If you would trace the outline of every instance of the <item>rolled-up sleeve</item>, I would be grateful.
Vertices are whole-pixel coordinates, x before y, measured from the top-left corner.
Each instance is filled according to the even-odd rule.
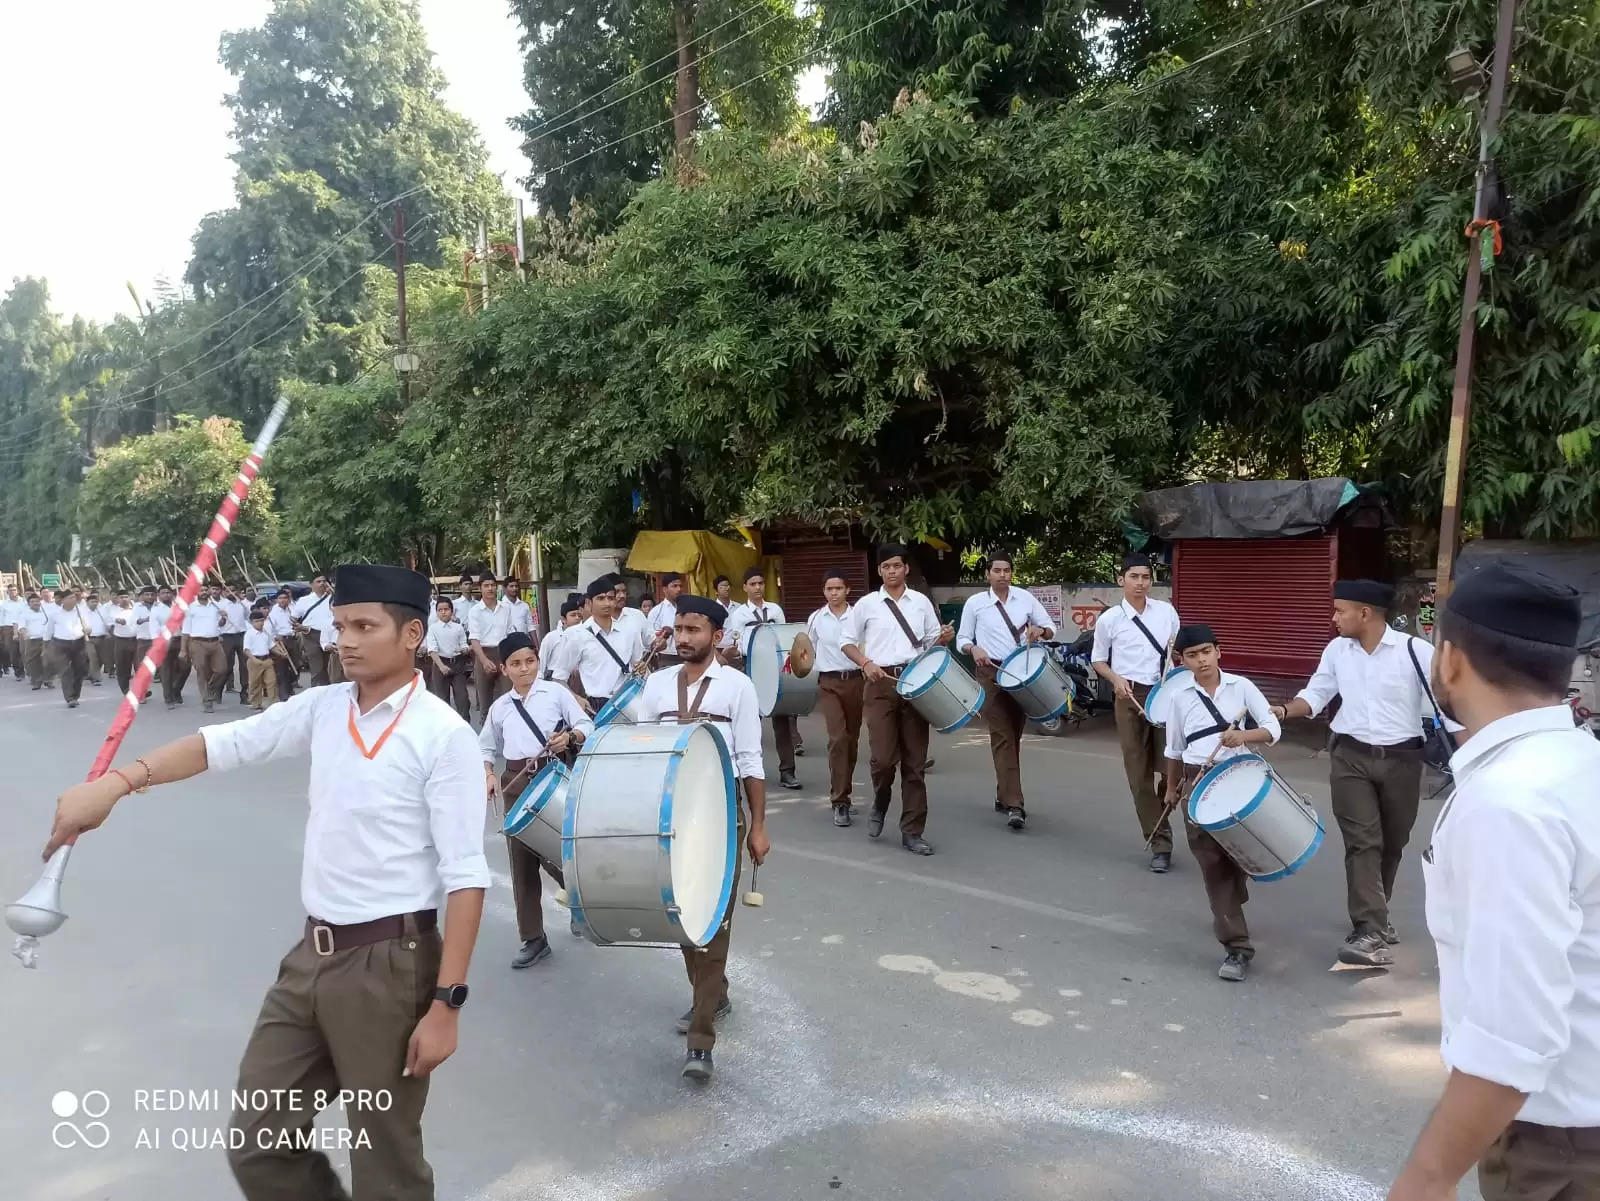
[[[753,685],[747,683],[740,690],[731,716],[733,756],[737,775],[745,779],[765,779],[759,705]]]
[[[1031,604],[1030,622],[1041,629],[1050,631],[1051,637],[1055,633],[1053,620],[1036,596],[1030,594]]]
[[[1540,1092],[1571,1041],[1569,1010],[1577,987],[1569,953],[1581,930],[1582,913],[1571,898],[1576,849],[1570,828],[1556,815],[1493,805],[1451,814],[1449,895],[1447,901],[1459,924],[1465,996],[1460,1021],[1451,1028],[1442,1054],[1451,1068],[1530,1094]]]
[[[430,832],[438,859],[438,873],[446,893],[475,888],[488,889],[491,878],[483,847],[487,799],[484,785],[482,762],[477,741],[469,726],[462,724],[447,731],[423,791],[428,810]]]
[[[979,599],[987,595],[979,593],[967,598],[963,605],[956,641],[956,649],[960,652],[968,652],[973,645],[976,637],[976,622]]]
[[[1091,658],[1091,663],[1110,663],[1111,640],[1113,633],[1114,610],[1107,609],[1101,612],[1094,625]]]
[[[869,598],[865,597],[852,607],[848,615],[841,624],[840,642],[841,646],[851,646],[864,647],[865,624],[866,620],[865,611]]]
[[[257,715],[238,721],[202,727],[200,732],[205,744],[208,770],[229,771],[240,766],[270,761],[307,753],[310,748],[320,689],[307,689]]]
[[[1272,714],[1270,705],[1258,687],[1251,681],[1245,680],[1245,700],[1248,711],[1255,721],[1258,727],[1267,730],[1270,735],[1272,745],[1280,741],[1282,731],[1280,721]]]
[[[595,728],[592,718],[585,713],[572,694],[564,687],[559,694],[563,717],[572,731],[579,733],[586,739],[592,736]]]
[[[496,761],[501,749],[502,724],[496,721],[496,713],[497,705],[491,704],[489,711],[485,715],[481,729],[478,734],[478,744],[483,763],[491,765]]]
[[[1310,707],[1310,716],[1315,717],[1324,709],[1339,692],[1337,678],[1331,663],[1331,656],[1337,643],[1330,643],[1323,651],[1317,668],[1305,687],[1297,693],[1297,698],[1305,701]]]
[[[1168,708],[1165,729],[1165,759],[1182,761],[1185,748],[1185,721],[1187,709],[1185,694],[1174,697]]]

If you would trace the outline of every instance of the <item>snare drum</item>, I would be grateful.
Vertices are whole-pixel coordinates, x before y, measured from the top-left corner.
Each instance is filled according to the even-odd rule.
[[[912,704],[934,729],[941,733],[954,732],[969,723],[982,708],[986,691],[944,646],[936,646],[926,650],[904,668],[896,683],[896,693]]]
[[[996,684],[1011,695],[1027,717],[1037,722],[1047,722],[1069,711],[1071,704],[1071,684],[1066,672],[1045,647],[1037,643],[1017,647],[1003,660],[996,672]]]
[[[1324,838],[1324,827],[1316,811],[1261,756],[1246,751],[1216,764],[1197,779],[1187,805],[1188,818],[1218,842],[1241,869],[1257,881],[1273,881],[1293,874],[1312,858]]]
[[[704,947],[714,938],[728,911],[738,859],[735,775],[724,739],[705,722],[683,725],[608,725],[586,740],[570,776],[561,848],[563,875],[573,919],[595,943]]]
[[[638,703],[645,686],[645,678],[628,672],[622,678],[611,697],[594,718],[594,724],[597,730],[614,722],[625,724],[636,724],[638,720]]]
[[[505,834],[520,841],[556,873],[560,871],[562,860],[562,842],[567,794],[571,776],[566,765],[558,760],[548,764],[538,772],[506,815],[503,830]]]
[[[1146,696],[1143,708],[1145,717],[1153,725],[1161,729],[1165,726],[1172,696],[1193,682],[1193,674],[1188,668],[1175,667],[1166,672],[1163,678],[1152,687]]]
[[[747,635],[745,650],[745,669],[755,686],[761,716],[799,716],[812,713],[820,690],[820,678],[814,670],[802,678],[793,674],[790,662],[790,650],[796,636],[806,631],[805,623],[770,623],[754,626]]]

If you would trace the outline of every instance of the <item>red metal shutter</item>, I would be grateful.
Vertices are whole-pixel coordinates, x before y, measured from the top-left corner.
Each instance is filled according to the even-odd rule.
[[[810,542],[785,545],[781,551],[781,585],[779,602],[791,622],[801,622],[825,603],[822,587],[824,573],[832,569],[840,569],[846,574],[852,600],[870,590],[868,552],[863,549],[852,549],[839,542]]]
[[[1335,635],[1331,625],[1332,590],[1339,556],[1336,533],[1307,538],[1243,540],[1182,540],[1173,545],[1173,602],[1185,624],[1206,623],[1217,632],[1225,669],[1248,676],[1303,681],[1311,675],[1327,642]]]

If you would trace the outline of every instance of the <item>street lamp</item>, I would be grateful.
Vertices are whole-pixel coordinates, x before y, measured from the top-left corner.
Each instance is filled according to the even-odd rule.
[[[1487,76],[1482,66],[1467,47],[1458,45],[1446,56],[1445,63],[1451,85],[1463,98],[1481,92],[1487,81]]]
[[[419,357],[413,353],[407,352],[401,352],[394,355],[393,364],[395,370],[402,375],[412,373],[418,370],[420,363]]]

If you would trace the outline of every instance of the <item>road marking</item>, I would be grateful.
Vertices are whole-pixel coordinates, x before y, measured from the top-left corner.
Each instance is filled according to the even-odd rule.
[[[1146,933],[1144,928],[1122,918],[1081,912],[940,878],[819,851],[793,846],[784,846],[783,855],[802,858],[921,885],[1121,935],[1136,936]]]

